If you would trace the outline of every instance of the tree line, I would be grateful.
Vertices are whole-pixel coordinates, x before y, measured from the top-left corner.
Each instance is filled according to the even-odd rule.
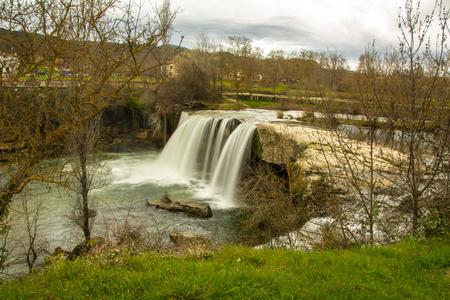
[[[225,91],[234,91],[239,101],[239,94],[243,92],[258,93],[269,93],[275,95],[288,93],[288,89],[292,90],[293,97],[299,97],[320,96],[325,89],[337,92],[347,92],[347,97],[353,93],[353,97],[357,97],[357,89],[354,83],[354,72],[350,71],[345,57],[338,50],[316,51],[306,50],[287,52],[283,50],[272,50],[266,56],[259,47],[254,47],[250,38],[243,36],[229,36],[226,43],[217,43],[209,39],[206,33],[201,33],[197,39],[197,45],[195,49],[182,52],[173,59],[176,75],[171,81],[172,85],[178,86],[186,95],[186,101],[202,100],[207,101],[215,101]]]

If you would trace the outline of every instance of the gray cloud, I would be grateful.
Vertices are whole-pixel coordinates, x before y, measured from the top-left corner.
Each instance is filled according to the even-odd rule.
[[[194,40],[194,47],[196,38],[200,32],[207,33],[210,37],[225,41],[226,41],[228,36],[235,35],[241,35],[249,37],[255,42],[262,40],[270,41],[275,48],[279,44],[303,45],[305,48],[308,44],[317,42],[317,38],[315,37],[313,32],[309,32],[301,29],[301,26],[292,26],[288,24],[290,21],[285,20],[282,22],[252,23],[241,23],[230,21],[225,24],[198,22],[179,23],[175,28],[179,31],[178,35],[184,35],[186,39],[186,43],[192,43]]]
[[[249,0],[230,1],[214,0],[172,0],[174,5],[179,7],[183,10],[176,19],[175,24],[178,33],[174,35],[173,43],[178,36],[184,35],[185,39],[183,45],[189,48],[195,47],[197,35],[201,32],[208,34],[211,39],[225,44],[229,35],[243,35],[252,39],[255,45],[262,47],[267,53],[271,50],[280,49],[288,51],[306,49],[317,50],[336,49],[343,52],[348,58],[355,62],[364,49],[372,40],[376,40],[379,47],[383,48],[390,44],[396,44],[399,32],[397,26],[397,17],[400,7],[404,6],[405,0],[380,0],[376,1],[360,0]],[[432,1],[423,1],[421,8],[424,15],[431,11]],[[444,0],[445,5],[450,0]]]

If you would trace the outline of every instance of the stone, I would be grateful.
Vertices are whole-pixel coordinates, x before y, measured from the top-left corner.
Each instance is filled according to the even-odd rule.
[[[193,217],[202,218],[211,218],[213,215],[212,211],[209,205],[201,203],[196,202],[188,199],[180,199],[172,200],[166,193],[160,200],[156,201],[146,201],[147,205],[162,209],[173,212],[182,212],[189,216]]]
[[[76,246],[74,248],[70,253],[68,256],[68,260],[73,260],[77,258],[88,253],[91,249],[95,248],[100,247],[106,243],[105,239],[101,237],[93,237],[95,238],[87,239],[85,240]]]
[[[67,257],[70,253],[70,252],[65,250],[60,247],[57,247],[51,255],[52,257],[59,256]]]

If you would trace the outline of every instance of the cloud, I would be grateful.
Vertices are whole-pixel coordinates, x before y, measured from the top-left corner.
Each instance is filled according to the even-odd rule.
[[[288,51],[305,49],[322,50],[329,48],[337,49],[353,59],[357,58],[371,41],[376,40],[378,46],[383,48],[390,44],[396,44],[399,33],[397,26],[399,8],[404,6],[406,0],[380,0],[376,1],[360,0],[235,0],[228,1],[217,0],[172,0],[172,6],[181,8],[182,12],[176,18],[175,24],[179,36],[184,35],[185,39],[183,45],[190,48],[195,46],[197,37],[200,32],[205,33],[213,40],[217,42],[226,42],[228,35],[243,35],[252,39],[255,45],[263,48],[267,51],[281,49]],[[422,1],[421,10],[424,15],[431,11],[434,1]],[[450,1],[444,0],[445,4]]]

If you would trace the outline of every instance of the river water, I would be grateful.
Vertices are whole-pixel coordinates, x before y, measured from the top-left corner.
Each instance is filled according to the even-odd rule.
[[[225,242],[233,240],[237,234],[237,224],[235,220],[237,204],[229,199],[224,200],[211,190],[211,185],[204,177],[210,177],[210,182],[218,181],[213,174],[196,177],[176,169],[170,168],[160,159],[165,156],[154,150],[132,153],[109,154],[102,156],[102,167],[97,169],[96,187],[92,192],[97,215],[92,220],[93,224],[92,231],[93,235],[113,239],[118,237],[125,226],[138,230],[145,235],[162,237],[168,239],[168,233],[192,233],[210,237]],[[83,239],[81,230],[69,217],[73,209],[74,200],[67,188],[56,186],[46,186],[36,182],[31,184],[22,196],[17,196],[12,207],[10,223],[12,230],[8,236],[8,247],[13,255],[8,259],[11,266],[6,270],[13,274],[24,270],[24,253],[29,242],[26,226],[27,216],[32,224],[36,207],[40,204],[40,209],[36,224],[37,228],[36,241],[37,248],[43,250],[42,257],[46,251],[51,252],[57,247],[61,247],[65,250],[70,250]],[[304,113],[297,111],[284,112],[285,119],[279,119],[276,111],[248,109],[241,111],[200,111],[193,114],[207,118],[235,118],[246,123],[281,122],[297,126],[302,125],[295,119]],[[190,218],[182,213],[171,213],[146,205],[146,201],[159,200],[167,192],[172,198],[188,198],[211,205],[214,217],[207,219]],[[221,162],[225,167],[233,162],[233,154],[228,162]],[[5,180],[7,176],[0,176],[0,185]],[[185,145],[178,143],[180,148],[179,152],[184,150]],[[1,174],[6,174],[7,170],[0,167]],[[192,134],[193,129],[189,129],[186,134]],[[44,165],[58,162],[47,161]],[[209,135],[213,136],[215,132],[210,130]],[[234,197],[229,192],[227,198]],[[194,139],[190,135],[188,140]]]
[[[213,187],[213,170],[208,170],[211,174],[202,176],[210,179],[201,178],[191,175],[197,172],[192,171],[187,174],[169,166],[164,156],[154,150],[132,153],[113,153],[104,155],[101,159],[101,167],[95,167],[94,188],[91,192],[91,197],[94,201],[93,209],[98,213],[92,220],[92,235],[113,239],[118,237],[126,226],[138,230],[145,236],[160,237],[167,240],[170,233],[190,233],[202,235],[226,242],[236,238],[237,230],[235,215],[238,206],[230,199],[224,200]],[[26,251],[30,242],[27,227],[36,228],[35,248],[42,250],[41,257],[59,247],[69,251],[83,239],[81,230],[70,218],[73,212],[74,195],[69,189],[55,185],[44,185],[39,182],[31,182],[24,193],[15,197],[10,214],[11,219],[9,224],[12,228],[7,237],[8,248],[11,254],[7,262],[12,265],[6,271],[10,273],[17,273],[25,270],[24,260]],[[187,198],[209,204],[213,212],[213,217],[209,219],[198,219],[186,216],[182,213],[172,213],[146,205],[146,201],[159,200],[166,192],[173,198]],[[198,118],[209,118],[218,117],[222,119],[234,117],[241,119],[239,112],[225,115],[213,112],[206,113],[202,112]],[[217,160],[216,165],[222,164],[221,175],[237,172],[226,168],[236,160],[233,154],[227,160]],[[4,184],[7,178],[7,169],[0,166],[0,184]],[[41,168],[62,162],[52,160],[43,162]],[[186,141],[193,140],[193,129],[188,128]],[[214,180],[219,187],[223,176],[217,176]],[[173,153],[187,151],[183,144],[178,143],[181,148]],[[229,131],[226,138],[232,139]],[[228,198],[233,197],[233,193],[228,193]],[[39,214],[35,214],[37,207],[39,207]],[[215,136],[211,130],[210,137]],[[239,132],[237,128],[232,133]],[[238,139],[235,143],[239,145]]]
[[[93,223],[92,230],[93,235],[113,239],[118,238],[126,226],[132,230],[138,230],[144,236],[156,239],[162,238],[163,242],[167,242],[169,233],[192,233],[210,237],[226,242],[235,238],[237,230],[235,219],[236,207],[221,207],[217,200],[208,197],[207,188],[201,181],[176,176],[170,172],[165,172],[156,163],[159,153],[155,151],[150,150],[136,153],[109,154],[104,158],[102,172],[97,172],[102,178],[97,178],[98,188],[93,190],[91,196],[94,200],[94,208],[97,212],[96,218],[91,219]],[[70,220],[74,199],[69,196],[67,189],[56,186],[46,187],[39,183],[32,183],[23,197],[17,196],[12,207],[10,224],[12,229],[8,237],[8,248],[12,253],[8,262],[12,265],[6,270],[10,273],[17,273],[25,270],[24,255],[29,243],[26,227],[26,216],[33,220],[37,204],[41,203],[37,224],[36,246],[39,249],[51,252],[57,247],[61,247],[65,250],[70,250],[83,239],[81,229]],[[200,219],[189,217],[181,213],[172,213],[146,205],[146,201],[160,199],[166,192],[173,198],[189,198],[201,202],[210,204],[214,216],[209,219]]]

